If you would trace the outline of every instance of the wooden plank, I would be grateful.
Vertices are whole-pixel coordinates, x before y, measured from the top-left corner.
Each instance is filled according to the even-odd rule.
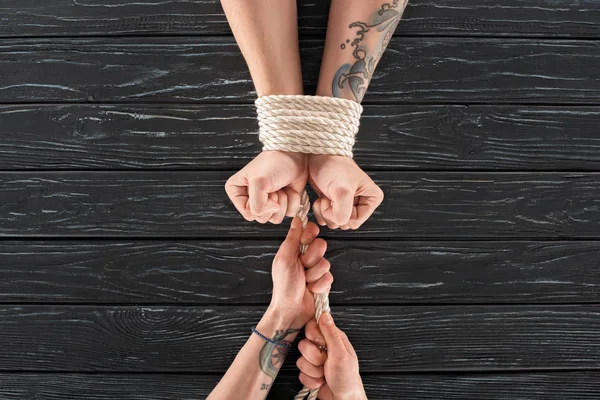
[[[271,263],[281,241],[75,241],[54,241],[0,241],[0,302],[19,303],[125,303],[268,304],[272,285],[269,275]],[[398,304],[533,303],[600,302],[599,248],[597,242],[453,242],[343,241],[333,240],[328,242],[328,259],[332,262],[335,279],[331,300],[332,305],[357,304]]]
[[[0,172],[0,236],[9,237],[53,236],[84,237],[151,237],[230,238],[236,237],[282,238],[288,224],[276,226],[245,222],[227,199],[223,186],[231,172],[182,172]],[[359,231],[326,231],[327,237],[340,238],[470,238],[559,239],[564,238],[597,239],[600,231],[600,175],[596,173],[510,173],[376,172],[371,174],[387,196],[383,204]]]
[[[442,399],[479,400],[483,398],[490,400],[541,399],[549,400],[582,399],[596,400],[600,394],[600,374],[596,371],[579,371],[575,372],[496,373],[482,374],[459,373],[455,374],[365,375],[362,380],[370,400],[409,399]],[[160,400],[166,399],[195,400],[206,398],[221,376],[160,374],[26,374],[0,374],[0,397],[5,400],[53,400],[57,398],[67,398],[71,400],[89,400],[91,392],[97,400],[131,399]],[[278,377],[268,398],[279,400],[292,398],[300,388],[295,374],[282,373]]]
[[[21,169],[240,169],[260,151],[254,107],[249,105],[188,105],[170,106],[150,105],[40,105],[0,106],[0,170]],[[382,169],[459,170],[600,170],[600,139],[596,131],[600,123],[600,107],[496,106],[410,106],[366,106],[362,121],[362,127],[355,150],[355,160],[366,170]]]
[[[548,368],[593,369],[598,367],[600,360],[599,346],[600,312],[597,305],[561,306],[516,306],[508,306],[334,307],[337,324],[345,330],[356,349],[363,372],[433,371],[452,370],[544,369]],[[224,372],[249,335],[250,328],[258,321],[265,307],[159,307],[41,306],[0,306],[0,371],[81,371]],[[285,370],[294,372],[298,352],[294,349]]]
[[[33,0],[5,0],[0,8],[0,36],[82,35],[165,34],[205,35],[210,34],[230,34],[229,29],[218,0],[191,0],[183,2],[174,0],[150,0],[142,2],[123,2],[119,0],[93,0],[70,2],[55,0],[40,2]],[[600,34],[600,5],[594,1],[563,0],[559,3],[553,0],[505,0],[500,8],[494,0],[411,0],[397,32],[398,35],[451,35],[455,36],[476,35],[571,37],[599,38]],[[299,25],[301,34],[316,34],[323,35],[326,27],[329,2],[314,0],[299,0]]]
[[[250,102],[256,97],[242,55],[231,37],[205,37],[200,38],[157,38],[4,40],[0,46],[0,103],[25,102],[111,102],[134,101],[172,102]],[[600,98],[600,80],[597,66],[600,62],[600,41],[495,39],[431,38],[396,37],[391,42],[365,97],[365,103],[409,103],[414,102],[471,104],[476,103],[553,103],[562,105],[571,102],[597,104]],[[308,40],[301,43],[306,93],[312,93],[317,80],[322,52],[322,41]]]

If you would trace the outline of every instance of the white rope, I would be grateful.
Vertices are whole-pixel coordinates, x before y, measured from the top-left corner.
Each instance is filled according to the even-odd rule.
[[[307,154],[326,154],[353,157],[352,151],[359,128],[360,118],[363,108],[359,103],[349,100],[330,97],[294,95],[273,95],[258,98],[255,102],[257,110],[260,131],[259,138],[263,145],[263,151],[276,150],[282,151],[299,152]]]
[[[363,110],[362,106],[354,101],[330,97],[291,95],[272,95],[258,98],[255,102],[257,110],[260,131],[259,138],[263,145],[263,151],[273,150],[297,152],[308,154],[324,154],[353,157],[352,150],[359,127],[360,117]],[[330,313],[328,293],[321,294],[313,294],[315,302],[315,316],[317,323],[324,312]],[[306,228],[308,221],[307,215],[310,207],[309,195],[304,191],[301,196],[301,203],[296,216],[302,220],[303,227]],[[293,400],[316,400],[319,389],[304,388],[295,396]],[[300,252],[304,255],[308,246],[301,245]]]
[[[315,307],[315,316],[317,323],[324,312],[330,313],[329,299],[327,293],[314,293]],[[310,203],[308,195],[306,191],[303,191],[301,198],[301,204],[296,216],[302,220],[303,229],[307,227],[308,221],[307,214],[310,208]],[[294,400],[315,400],[317,397],[319,389],[311,389],[305,386],[299,392],[294,398]],[[300,249],[301,254],[304,254],[309,246],[301,244]]]

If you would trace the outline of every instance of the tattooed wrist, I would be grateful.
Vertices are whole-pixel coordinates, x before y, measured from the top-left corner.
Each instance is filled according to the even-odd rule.
[[[271,340],[266,342],[261,351],[259,357],[259,364],[262,371],[273,379],[275,379],[290,349],[291,345],[291,340],[287,339],[289,336],[293,336],[299,332],[299,329],[283,329],[279,330],[276,330],[275,334],[270,338]],[[289,344],[290,346],[282,346],[277,344]]]
[[[265,313],[263,317],[257,326],[258,330],[269,339],[263,346],[259,355],[259,364],[262,371],[272,379],[275,379],[289,351],[289,346],[276,345],[278,344],[291,344],[302,327],[292,325],[293,321],[289,316],[282,313],[274,308],[270,307]]]

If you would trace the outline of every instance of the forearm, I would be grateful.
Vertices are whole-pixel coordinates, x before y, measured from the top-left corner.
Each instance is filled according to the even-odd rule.
[[[288,353],[288,348],[274,345],[252,333],[246,343],[237,355],[229,369],[210,395],[207,400],[228,400],[232,399],[247,400],[265,399]],[[292,343],[296,337],[301,327],[293,326],[294,322],[276,310],[270,307],[256,327],[257,331],[269,338],[278,341],[284,341]]]
[[[391,38],[406,6],[408,0],[332,0],[330,11],[324,55],[320,73],[317,91],[317,95],[339,97],[360,102],[363,98],[377,65]]]
[[[258,96],[262,96],[274,94],[303,94],[297,27],[297,9],[295,0],[220,0],[234,35],[249,68]]]

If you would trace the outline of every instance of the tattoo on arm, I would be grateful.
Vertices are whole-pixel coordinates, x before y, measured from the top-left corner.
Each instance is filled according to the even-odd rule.
[[[276,377],[289,351],[288,347],[278,346],[272,343],[266,342],[262,349],[259,356],[259,364],[262,371],[274,380]],[[275,334],[271,339],[278,342],[291,343],[284,338],[301,330],[299,329],[289,329],[287,330],[277,330]],[[260,390],[269,390],[264,388],[265,384]]]
[[[349,29],[356,29],[353,40],[348,39],[340,46],[343,52],[349,45],[355,62],[342,65],[335,74],[332,85],[332,96],[353,99],[360,102],[363,98],[370,80],[378,63],[386,48],[402,16],[408,0],[393,0],[382,5],[367,22],[359,21],[354,22],[349,25]]]

